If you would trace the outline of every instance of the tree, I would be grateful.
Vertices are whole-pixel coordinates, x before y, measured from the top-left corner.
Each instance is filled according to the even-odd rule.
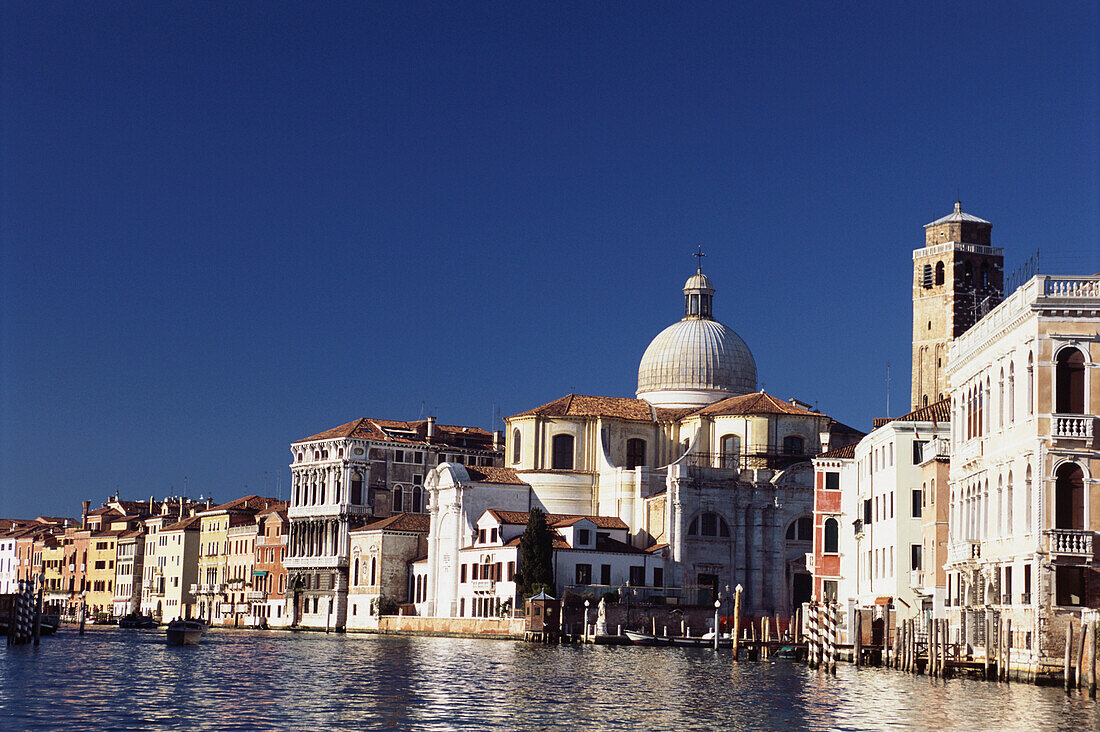
[[[554,593],[553,550],[553,534],[547,522],[545,513],[536,506],[530,510],[527,526],[520,540],[519,551],[520,566],[519,570],[519,590],[522,598],[530,597],[544,590]]]

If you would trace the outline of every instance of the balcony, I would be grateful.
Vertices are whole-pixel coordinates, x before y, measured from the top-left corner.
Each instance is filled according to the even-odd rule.
[[[815,555],[812,553],[805,553],[805,563],[807,571],[813,574],[815,571],[816,566],[815,559]]]
[[[981,558],[981,546],[979,542],[974,540],[961,540],[949,544],[948,549],[947,563],[952,564],[971,561]]]
[[[189,591],[191,595],[200,594],[199,589],[200,585],[196,584],[191,584],[189,587]]]
[[[1094,556],[1094,540],[1095,532],[1075,529],[1052,529],[1044,531],[1048,541],[1047,550],[1052,557],[1091,561]]]
[[[267,593],[259,591],[251,591],[246,594],[246,598],[248,602],[262,602],[266,601]]]
[[[472,580],[471,587],[474,592],[494,593],[495,589],[495,580],[489,579],[481,579],[477,580]]]
[[[1051,429],[1053,437],[1058,438],[1091,440],[1093,436],[1093,426],[1094,418],[1090,416],[1070,415],[1063,415],[1053,414]]]
[[[951,445],[949,440],[945,438],[936,438],[931,440],[922,446],[922,462],[926,462],[935,458],[949,458],[951,455]]]
[[[964,443],[959,449],[956,454],[956,458],[959,464],[966,465],[981,458],[983,454],[983,442],[981,438],[973,438]]]
[[[910,570],[910,576],[909,585],[911,589],[920,590],[924,588],[924,572],[921,570]]]

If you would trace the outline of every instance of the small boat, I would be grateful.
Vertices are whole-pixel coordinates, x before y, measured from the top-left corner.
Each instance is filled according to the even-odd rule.
[[[140,615],[136,613],[131,613],[118,619],[118,627],[125,629],[152,629],[157,627],[157,623],[151,616]]]
[[[672,639],[668,637],[663,637],[630,630],[624,630],[623,633],[634,645],[647,646],[666,646],[672,644]]]
[[[170,622],[167,627],[167,641],[169,645],[185,645],[198,644],[207,627],[206,623],[200,620],[186,619],[177,619]]]

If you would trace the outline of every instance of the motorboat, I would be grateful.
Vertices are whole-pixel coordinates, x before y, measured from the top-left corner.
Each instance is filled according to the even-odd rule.
[[[157,627],[157,622],[150,616],[142,615],[135,613],[131,613],[118,619],[118,627],[125,629],[152,629]]]
[[[166,631],[168,645],[191,645],[199,643],[203,634],[207,628],[207,624],[203,620],[187,619],[180,618],[169,622]]]

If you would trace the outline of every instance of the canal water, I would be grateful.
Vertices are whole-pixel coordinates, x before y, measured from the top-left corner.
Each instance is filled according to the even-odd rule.
[[[856,669],[842,664],[835,678],[787,661],[733,664],[729,651],[590,646],[546,646],[516,642],[439,638],[211,630],[200,646],[168,647],[163,632],[92,628],[82,637],[67,627],[38,646],[9,647],[0,652],[0,728],[7,730],[111,730],[520,729],[678,730],[701,729],[782,730],[942,729],[961,730],[1100,730],[1100,705],[1075,692],[1067,697],[1060,688],[915,677],[884,669]]]

